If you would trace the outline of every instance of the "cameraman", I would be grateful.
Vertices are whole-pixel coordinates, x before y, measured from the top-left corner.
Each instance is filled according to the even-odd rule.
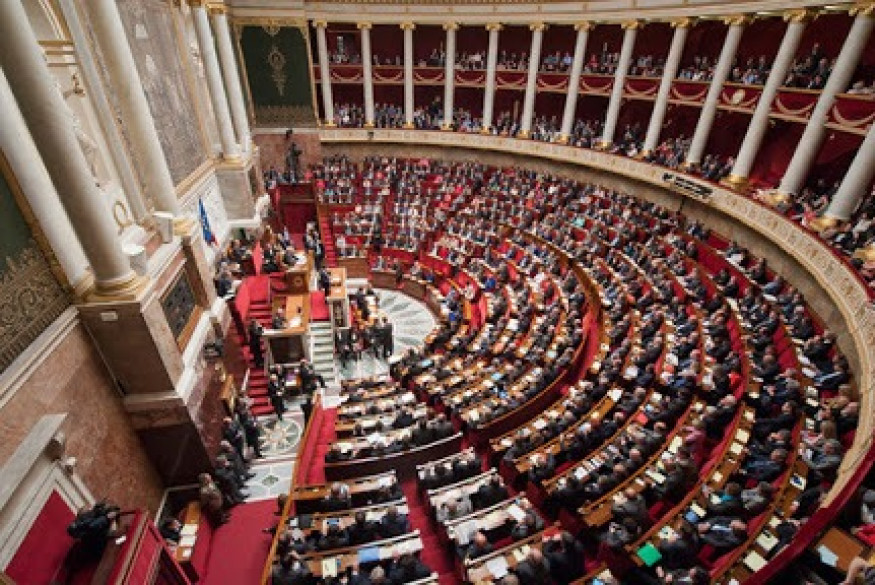
[[[121,510],[102,501],[97,503],[91,508],[82,508],[67,529],[69,536],[76,540],[67,557],[68,578],[72,578],[77,571],[92,563],[99,562],[110,538],[117,535],[119,528],[118,518]]]

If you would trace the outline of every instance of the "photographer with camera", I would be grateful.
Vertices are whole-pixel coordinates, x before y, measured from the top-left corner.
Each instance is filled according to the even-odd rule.
[[[90,564],[99,562],[110,539],[119,534],[119,523],[120,509],[103,501],[99,501],[90,508],[81,508],[72,523],[67,527],[67,534],[76,541],[66,557],[65,564],[67,571],[68,581],[74,577],[77,572]]]

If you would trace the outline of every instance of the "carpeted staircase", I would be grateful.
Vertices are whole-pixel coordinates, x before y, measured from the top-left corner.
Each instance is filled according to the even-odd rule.
[[[250,365],[249,375],[248,394],[253,399],[252,412],[257,417],[268,415],[274,412],[267,395],[267,378],[263,368],[257,368],[247,348],[246,353]],[[262,300],[254,300],[250,306],[249,317],[257,320],[264,328],[270,328],[271,312],[267,299]],[[262,339],[262,349],[264,352],[266,342]]]
[[[330,215],[326,212],[320,211],[318,217],[319,229],[325,251],[325,261],[328,267],[338,267],[337,256],[333,234],[330,223]]]

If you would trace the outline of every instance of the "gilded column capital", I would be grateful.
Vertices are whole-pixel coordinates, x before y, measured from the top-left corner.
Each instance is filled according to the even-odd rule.
[[[691,28],[695,23],[697,19],[690,17],[682,17],[670,21],[670,25],[674,28]]]
[[[818,12],[808,9],[794,9],[783,12],[783,19],[789,23],[806,23],[816,18]]]
[[[503,25],[500,23],[489,23],[485,25],[486,30],[490,32],[496,31],[500,31],[503,29]]]
[[[530,24],[529,29],[534,32],[543,32],[547,27],[546,23],[541,22],[538,22]]]
[[[216,15],[227,14],[227,7],[222,3],[210,2],[205,5],[210,15]]]
[[[402,30],[415,30],[416,26],[416,24],[412,22],[404,22],[399,25]]]
[[[625,30],[638,30],[644,26],[644,22],[640,20],[630,20],[622,23],[622,28]]]
[[[443,24],[443,30],[447,31],[452,30],[458,30],[460,27],[459,23],[455,22],[449,22]]]
[[[313,20],[312,23],[314,27],[318,29],[319,28],[323,29],[327,28],[327,22],[324,20]]]
[[[594,29],[595,25],[592,21],[583,21],[575,24],[573,28],[577,31],[583,31],[588,32]]]
[[[356,25],[359,30],[368,30],[372,29],[373,25],[371,22],[360,22],[356,23]]]
[[[206,0],[186,0],[190,7],[202,7],[206,5]]]
[[[749,24],[753,19],[751,15],[745,14],[735,14],[723,17],[723,21],[725,25],[732,26],[745,26]]]
[[[856,16],[873,17],[875,14],[875,0],[866,0],[862,1],[858,1],[854,6],[850,8],[849,13],[852,16]]]

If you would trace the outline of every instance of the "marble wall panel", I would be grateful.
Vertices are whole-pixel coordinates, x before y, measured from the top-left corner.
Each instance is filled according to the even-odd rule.
[[[281,172],[285,171],[285,157],[289,146],[284,133],[255,133],[254,141],[259,148],[262,168],[266,171],[272,166]],[[302,169],[306,169],[308,165],[322,161],[322,149],[318,134],[310,132],[295,132],[293,139],[302,152],[300,162]]]
[[[164,487],[131,426],[117,390],[84,327],[79,323],[42,363],[0,411],[0,463],[7,460],[40,417],[47,414],[68,413],[63,429],[67,437],[67,455],[76,458],[78,473],[95,497],[107,497],[124,508],[143,507],[155,512],[159,505]]]

